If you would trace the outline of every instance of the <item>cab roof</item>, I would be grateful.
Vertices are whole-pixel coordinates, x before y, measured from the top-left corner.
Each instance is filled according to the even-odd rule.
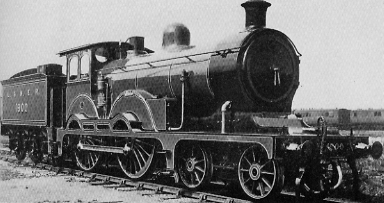
[[[99,42],[95,43],[87,44],[69,49],[64,50],[57,53],[60,57],[77,51],[88,49],[95,47],[118,47],[120,43],[120,42],[116,41],[109,41],[107,42]],[[135,47],[131,44],[126,42],[121,42],[121,47],[129,50],[133,50],[134,48]],[[153,53],[154,51],[147,48],[144,48],[144,50],[148,53]]]

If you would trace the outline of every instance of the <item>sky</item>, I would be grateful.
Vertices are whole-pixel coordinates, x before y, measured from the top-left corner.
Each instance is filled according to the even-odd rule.
[[[153,50],[160,50],[163,30],[167,25],[177,22],[185,24],[191,31],[191,44],[200,47],[214,45],[227,36],[244,30],[245,18],[244,9],[239,5],[246,0],[190,0],[186,1],[174,0],[116,0],[112,1],[98,0],[36,0],[32,1],[18,0],[0,0],[0,80],[6,79],[20,71],[48,63],[65,64],[65,60],[57,55],[59,51],[86,44],[103,41],[124,41],[131,36],[145,36],[145,46]],[[300,84],[293,101],[293,109],[310,108],[346,108],[351,109],[384,108],[384,23],[384,1],[367,1],[333,0],[312,1],[292,0],[288,1],[268,0],[272,4],[267,13],[267,27],[280,30],[290,37],[302,55],[300,66]]]

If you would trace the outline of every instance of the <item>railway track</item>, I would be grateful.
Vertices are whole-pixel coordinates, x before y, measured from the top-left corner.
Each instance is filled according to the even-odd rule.
[[[251,201],[234,196],[228,196],[220,194],[217,190],[220,190],[220,186],[211,188],[208,192],[193,191],[164,183],[164,181],[153,181],[134,181],[121,177],[109,174],[105,171],[101,170],[96,173],[92,172],[86,172],[69,167],[56,167],[46,163],[32,164],[20,162],[14,157],[14,153],[6,149],[0,149],[0,160],[7,161],[11,163],[20,164],[24,166],[36,167],[40,169],[52,171],[58,174],[64,174],[85,179],[90,184],[96,186],[102,186],[105,188],[110,188],[123,191],[150,191],[145,195],[157,195],[166,194],[170,196],[162,200],[184,198],[190,198],[192,202],[203,202],[226,203],[251,203]],[[293,192],[283,191],[280,196],[273,200],[276,202],[282,203],[287,202],[313,202],[311,201],[306,201],[303,197],[297,200]],[[357,203],[358,202],[347,199],[328,198],[320,202],[330,202],[334,203],[339,202]],[[224,191],[225,194],[231,191]]]

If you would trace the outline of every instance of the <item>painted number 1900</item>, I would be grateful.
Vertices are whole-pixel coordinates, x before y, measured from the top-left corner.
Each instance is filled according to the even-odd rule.
[[[16,112],[19,113],[26,113],[28,109],[28,104],[26,103],[16,103]]]

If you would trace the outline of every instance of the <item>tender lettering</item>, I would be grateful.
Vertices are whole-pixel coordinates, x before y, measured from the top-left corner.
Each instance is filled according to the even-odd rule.
[[[16,103],[16,112],[19,113],[27,113],[28,111],[28,104],[26,103]]]

